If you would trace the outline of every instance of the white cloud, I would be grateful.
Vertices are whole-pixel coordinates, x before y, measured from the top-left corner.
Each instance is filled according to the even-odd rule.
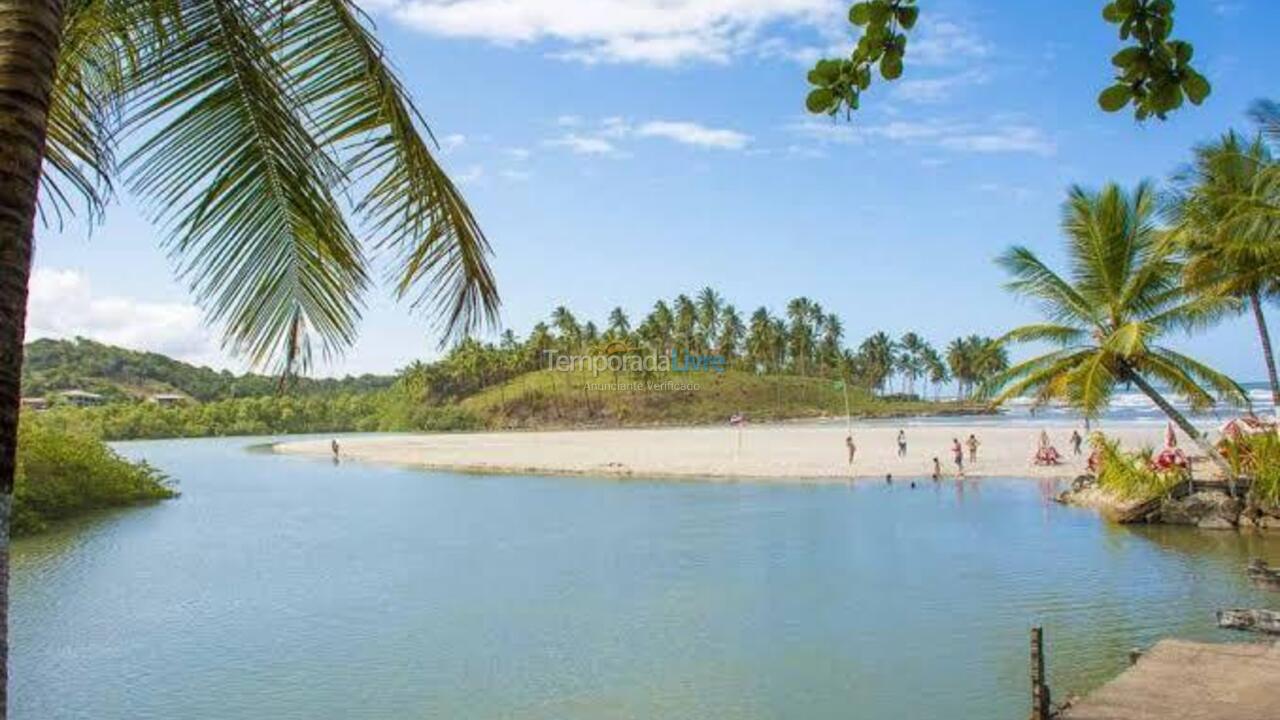
[[[636,123],[619,116],[609,116],[595,123],[588,123],[580,120],[573,130],[543,142],[547,146],[567,148],[575,154],[605,156],[625,156],[629,154],[622,149],[627,142],[639,138],[658,138],[696,147],[735,150],[744,149],[752,140],[750,135],[731,129],[709,127],[700,123],[689,121],[655,120]]]
[[[1056,153],[1056,145],[1043,131],[1034,126],[1020,123],[1010,118],[991,118],[983,123],[932,120],[920,121],[896,120],[874,125],[867,125],[807,118],[786,127],[793,134],[824,144],[862,144],[877,138],[905,144],[927,146],[961,153],[1026,153],[1047,156]]]
[[[518,161],[523,161],[529,159],[532,153],[529,149],[521,147],[512,147],[514,148],[509,148],[504,152],[511,158]]]
[[[101,342],[141,350],[154,351],[192,363],[222,367],[228,365],[211,331],[205,326],[201,311],[193,303],[151,302],[122,297],[96,295],[87,276],[74,269],[38,268],[32,273],[28,310],[27,339],[85,337]]]
[[[992,47],[970,28],[945,18],[940,18],[932,22],[928,20],[928,8],[921,12],[922,18],[918,34],[910,38],[907,48],[907,63],[928,66],[952,66],[986,58],[992,53]]]
[[[439,143],[441,150],[444,154],[448,154],[462,147],[467,143],[466,135],[454,133],[439,138]]]
[[[711,128],[692,122],[660,121],[650,121],[639,126],[637,134],[643,137],[660,137],[684,144],[702,147],[735,150],[744,148],[751,140],[750,136],[734,130]]]
[[[472,164],[460,172],[453,176],[458,183],[465,184],[473,184],[478,182],[485,176],[485,170],[483,166],[478,164]]]
[[[554,139],[546,141],[547,145],[558,147],[565,147],[575,154],[604,156],[617,154],[617,148],[613,143],[601,137],[588,136],[575,133],[569,133]]]
[[[512,182],[523,182],[529,180],[532,176],[531,171],[509,168],[499,171],[499,176],[503,179]]]
[[[373,0],[369,7],[418,30],[442,36],[476,38],[507,45],[545,41],[553,43],[555,56],[587,63],[638,63],[672,65],[693,61],[722,62],[755,49],[768,40],[766,28],[779,24],[802,24],[820,26],[837,23],[839,3],[826,0]]]
[[[938,77],[918,79],[909,78],[896,81],[892,84],[891,97],[896,100],[919,104],[933,104],[948,101],[958,89],[970,86],[983,84],[988,80],[988,76],[984,71],[976,69],[956,74]]]

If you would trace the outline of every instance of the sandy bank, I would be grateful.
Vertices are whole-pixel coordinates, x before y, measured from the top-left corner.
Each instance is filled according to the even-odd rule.
[[[759,479],[779,481],[843,481],[851,478],[926,477],[932,474],[932,457],[938,457],[947,478],[956,475],[950,449],[953,437],[964,441],[972,430],[981,442],[976,463],[964,462],[967,477],[1072,478],[1085,471],[1085,457],[1070,455],[1070,425],[1046,428],[1067,462],[1055,467],[1036,467],[1032,462],[1040,427],[967,427],[959,422],[953,425],[906,427],[908,446],[906,457],[897,456],[897,427],[853,427],[857,453],[853,464],[848,464],[843,426],[753,426],[740,430],[724,427],[478,433],[350,438],[342,440],[341,453],[345,459],[443,469],[483,472],[631,476],[712,480]],[[1160,426],[1110,426],[1105,431],[1129,448],[1161,445],[1164,431]],[[277,444],[276,452],[327,457],[331,454],[328,439]]]

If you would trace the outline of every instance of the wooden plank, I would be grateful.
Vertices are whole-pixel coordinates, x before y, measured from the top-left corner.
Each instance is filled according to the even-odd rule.
[[[1140,657],[1132,667],[1085,698],[1074,703],[1060,715],[1063,720],[1269,720],[1280,718],[1280,691],[1276,688],[1280,674],[1280,646],[1273,643],[1199,643],[1165,639]]]

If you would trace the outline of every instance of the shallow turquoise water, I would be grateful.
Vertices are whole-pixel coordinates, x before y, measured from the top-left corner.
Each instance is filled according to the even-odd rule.
[[[1048,488],[1034,481],[954,485],[771,486],[460,475],[247,453],[248,440],[134,442],[120,446],[130,456],[145,457],[181,481],[182,498],[151,507],[112,513],[15,546],[12,590],[13,716],[18,719],[395,718],[1024,718],[1027,711],[1027,628],[1045,624],[1052,683],[1057,696],[1087,689],[1122,668],[1126,651],[1165,635],[1242,640],[1213,629],[1214,608],[1265,604],[1271,599],[1245,585],[1241,568],[1251,554],[1280,561],[1280,540],[1177,529],[1137,531],[1106,525],[1092,513],[1046,502]]]

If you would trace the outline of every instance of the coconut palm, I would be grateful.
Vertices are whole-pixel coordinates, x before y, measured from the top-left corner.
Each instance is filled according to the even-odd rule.
[[[1223,458],[1211,447],[1196,428],[1164,396],[1156,384],[1167,386],[1188,400],[1193,408],[1207,408],[1217,399],[1237,404],[1247,401],[1244,392],[1234,381],[1203,363],[1156,343],[1173,330],[1201,328],[1235,309],[1236,301],[1218,296],[1188,296],[1179,283],[1180,269],[1163,248],[1152,220],[1156,202],[1152,186],[1144,182],[1128,193],[1113,183],[1096,193],[1074,186],[1064,206],[1062,226],[1069,260],[1066,277],[1054,271],[1026,247],[1012,247],[997,260],[1012,277],[1008,289],[1035,302],[1046,320],[1008,332],[999,343],[1048,342],[1060,348],[1018,364],[988,380],[984,389],[998,402],[1030,393],[1036,402],[1062,400],[1081,410],[1087,418],[1096,418],[1122,383],[1136,386],[1191,438],[1226,475],[1230,472]]]
[[[844,332],[844,327],[840,317],[833,313],[829,313],[822,323],[822,338],[819,344],[818,353],[821,364],[829,368],[838,369],[841,361],[842,343]]]
[[[609,316],[606,337],[611,340],[626,340],[630,335],[631,329],[629,320],[624,310],[620,307],[615,307],[611,312]]]
[[[886,382],[892,374],[895,368],[896,344],[885,332],[877,332],[864,340],[860,345],[858,354],[861,359],[863,372],[870,386],[878,392],[883,391]]]
[[[732,304],[727,304],[721,312],[719,322],[720,332],[715,344],[716,352],[725,358],[726,362],[732,362],[737,358],[746,332],[746,328],[739,313]]]
[[[571,353],[581,348],[582,342],[582,328],[573,314],[567,307],[562,305],[557,307],[552,311],[551,324],[556,331],[560,350],[565,353]]]
[[[7,522],[12,490],[26,306],[36,216],[56,220],[83,207],[91,219],[100,218],[116,184],[128,186],[165,230],[166,245],[229,350],[288,375],[308,367],[314,348],[329,357],[354,343],[374,251],[395,260],[395,292],[442,321],[446,339],[455,338],[496,313],[498,297],[487,262],[488,245],[466,203],[433,156],[434,143],[353,0],[296,0],[286,3],[224,0],[0,0],[0,186],[0,578],[7,577]],[[0,717],[5,713],[5,638],[0,634]],[[0,629],[7,627],[7,600],[0,594]],[[367,247],[356,239],[355,224],[371,239]]]
[[[774,341],[772,337],[773,329],[773,320],[767,308],[761,307],[752,313],[749,323],[746,344],[747,357],[756,365],[770,371],[775,369]]]
[[[695,351],[700,349],[700,335],[697,330],[697,308],[695,304],[687,295],[681,294],[674,299],[673,304],[674,325],[673,330],[675,343],[686,353]]]
[[[1274,401],[1280,407],[1280,383],[1264,312],[1264,302],[1280,298],[1280,218],[1240,211],[1269,201],[1261,196],[1273,191],[1263,179],[1274,162],[1260,135],[1250,142],[1233,131],[1195,149],[1193,163],[1175,175],[1166,210],[1172,226],[1168,239],[1185,256],[1184,281],[1196,293],[1238,298],[1252,310]]]
[[[697,300],[697,317],[699,349],[706,350],[713,347],[717,338],[721,316],[721,312],[724,302],[722,297],[712,288],[707,286],[699,294]]]
[[[944,384],[950,381],[951,377],[946,364],[936,349],[931,345],[926,343],[922,356],[926,376],[933,389],[934,398],[937,399],[939,388]]]
[[[806,297],[798,297],[789,301],[786,310],[787,318],[790,324],[787,333],[790,340],[790,353],[795,372],[802,375],[807,374],[814,345],[814,317],[821,314],[814,302]]]

